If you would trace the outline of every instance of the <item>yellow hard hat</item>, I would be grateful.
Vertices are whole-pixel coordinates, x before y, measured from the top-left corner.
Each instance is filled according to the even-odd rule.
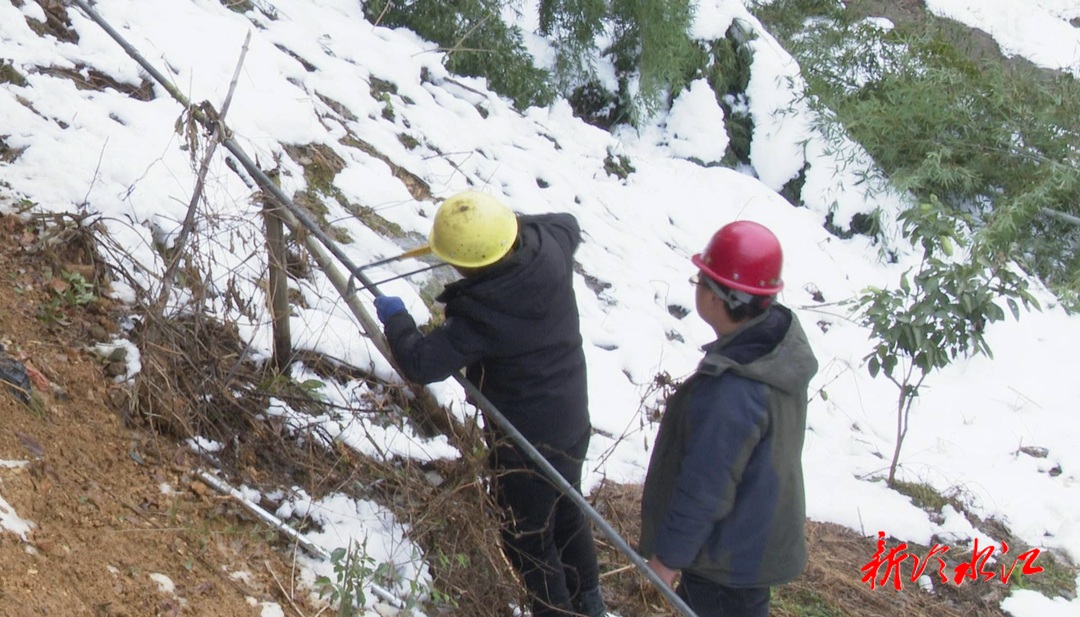
[[[518,223],[514,212],[490,195],[474,191],[465,191],[452,196],[444,201],[436,213],[429,237],[429,244],[434,254],[444,261],[456,266],[471,268],[477,268],[495,263],[510,251],[517,237]]]

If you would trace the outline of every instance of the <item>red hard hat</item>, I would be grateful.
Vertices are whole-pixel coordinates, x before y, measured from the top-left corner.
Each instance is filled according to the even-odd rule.
[[[692,256],[692,262],[707,275],[723,285],[755,295],[765,296],[777,294],[783,287],[781,272],[783,258],[780,243],[774,234],[763,225],[750,221],[737,221],[725,225],[714,234],[702,253]]]

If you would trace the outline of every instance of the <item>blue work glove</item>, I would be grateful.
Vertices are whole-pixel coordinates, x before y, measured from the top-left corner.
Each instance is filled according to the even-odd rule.
[[[379,296],[374,299],[378,319],[384,324],[394,315],[406,310],[403,302],[399,297],[389,296]]]

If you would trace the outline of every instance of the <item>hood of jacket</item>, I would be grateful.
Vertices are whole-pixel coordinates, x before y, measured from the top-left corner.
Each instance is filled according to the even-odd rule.
[[[703,348],[706,354],[697,371],[716,376],[728,370],[736,374],[764,383],[786,393],[797,393],[805,390],[810,380],[817,371],[818,365],[799,322],[790,309],[774,303],[765,313],[751,320],[738,330],[719,339]]]
[[[572,254],[547,230],[526,220],[520,226],[516,248],[505,258],[473,275],[449,284],[437,298],[440,303],[454,304],[468,312],[470,308],[485,312],[489,311],[527,319],[537,319],[546,314],[558,294],[556,293],[572,271]]]

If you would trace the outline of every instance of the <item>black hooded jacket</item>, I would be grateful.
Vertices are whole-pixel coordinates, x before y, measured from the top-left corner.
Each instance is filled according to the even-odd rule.
[[[396,360],[407,379],[420,383],[438,382],[465,367],[467,377],[530,442],[543,451],[549,448],[563,453],[589,430],[586,368],[573,283],[573,255],[581,239],[578,223],[571,214],[557,213],[519,217],[518,247],[497,263],[449,285],[436,300],[445,303],[446,322],[426,336],[419,332],[412,317],[404,311],[389,318],[384,329]]]

